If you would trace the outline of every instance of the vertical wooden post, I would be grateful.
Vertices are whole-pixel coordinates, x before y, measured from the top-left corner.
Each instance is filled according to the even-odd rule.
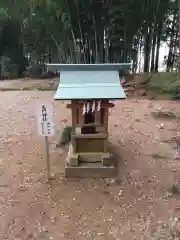
[[[83,107],[80,107],[79,110],[79,124],[80,126],[84,125],[84,118],[83,111]],[[82,103],[83,105],[83,102]]]
[[[76,143],[77,139],[73,137],[71,137],[71,142],[73,150],[73,153],[76,153],[77,151],[77,144]]]
[[[106,107],[104,109],[104,132],[107,133],[108,133],[108,121],[109,113],[109,109],[110,108]],[[104,142],[104,152],[107,152],[108,143],[108,139],[105,139]],[[106,102],[109,103],[109,101]]]
[[[45,145],[46,155],[47,167],[47,171],[48,181],[51,180],[51,172],[50,163],[49,148],[48,140],[48,136],[45,136]]]
[[[95,122],[96,124],[100,124],[100,118],[101,110],[97,112],[96,111],[95,118]]]
[[[76,130],[74,129],[76,129],[77,121],[77,112],[76,105],[76,101],[71,101],[72,109],[72,134],[75,134]],[[72,137],[71,138],[71,142],[74,154],[75,152],[76,154],[76,139]]]
[[[108,120],[109,110],[110,109],[106,108],[104,110],[104,125],[105,133],[108,133]]]
[[[76,124],[77,114],[76,108],[75,104],[76,106],[76,101],[71,101],[72,109],[71,108],[72,120],[72,131],[74,134],[76,126],[77,122]]]

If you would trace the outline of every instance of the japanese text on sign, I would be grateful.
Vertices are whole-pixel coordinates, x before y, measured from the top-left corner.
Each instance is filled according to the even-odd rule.
[[[40,135],[45,136],[50,136],[54,135],[53,117],[53,113],[52,106],[43,104],[38,108],[38,130],[40,131],[38,131]]]

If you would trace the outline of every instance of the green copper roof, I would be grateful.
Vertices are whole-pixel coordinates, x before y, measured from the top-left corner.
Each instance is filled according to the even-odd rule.
[[[131,63],[114,63],[110,64],[108,63],[104,63],[102,64],[47,64],[47,67],[48,71],[56,72],[57,71],[93,71],[113,71],[129,71],[129,69],[131,65]]]
[[[91,66],[87,64],[83,65],[77,64],[69,66],[61,65],[59,69],[60,71],[60,83],[54,97],[55,100],[62,100],[85,99],[125,99],[126,96],[122,87],[120,83],[119,74],[117,66],[109,64],[108,69],[110,70],[104,69],[104,64],[97,66],[91,64]],[[48,68],[49,71],[49,65]]]

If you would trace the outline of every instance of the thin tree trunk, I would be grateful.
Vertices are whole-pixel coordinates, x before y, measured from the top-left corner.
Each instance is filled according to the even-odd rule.
[[[156,11],[154,17],[154,27],[153,32],[152,47],[151,63],[151,72],[155,72],[156,70],[156,64],[157,63],[157,64],[158,65],[159,59],[159,55],[160,45],[158,47],[158,57],[157,61],[156,63],[155,55],[156,44],[157,40],[157,34],[159,33],[159,36],[161,36],[161,32],[159,32],[156,30],[158,29],[157,26],[157,19],[160,5],[160,1],[162,0],[158,0],[157,5]],[[158,67],[157,65],[157,69],[158,69]]]
[[[179,39],[179,53],[178,66],[178,72],[180,72],[180,0],[178,0],[178,8],[179,22],[179,26],[178,24],[179,31],[179,35],[178,33]]]
[[[145,36],[145,37],[144,41],[145,40],[144,55],[144,72],[149,72],[150,56],[152,42],[151,41],[152,27],[150,26],[148,30],[147,28],[147,32]]]
[[[108,63],[109,61],[109,42],[107,36],[107,29],[105,29],[105,47],[104,45],[105,51],[105,63]]]
[[[155,55],[156,41],[156,25],[155,28],[153,36],[152,50],[151,61],[151,72],[154,72],[155,68]]]
[[[160,48],[161,40],[161,36],[162,24],[160,24],[158,25],[157,36],[157,40],[156,51],[155,66],[155,72],[158,72],[159,62],[159,56]]]
[[[179,60],[177,56],[178,56],[178,48],[180,48],[176,45],[178,45],[179,38],[178,40],[179,34],[179,30],[178,32],[179,28],[178,30],[179,21],[177,17],[177,21],[176,23],[177,29],[175,31],[174,42],[173,47],[173,51],[172,62],[173,64],[174,62],[173,67],[177,68],[175,69],[178,70],[178,66],[179,62],[178,62]],[[175,63],[175,67],[174,65]]]
[[[97,34],[96,25],[94,14],[92,15],[94,28],[95,43],[95,63],[99,63],[99,59],[98,46]]]
[[[22,48],[23,52],[23,56],[25,56],[25,45],[23,31],[23,24],[21,20],[20,19],[20,24],[21,38]]]
[[[98,44],[99,48],[99,60],[102,64],[104,61],[104,26],[101,27],[101,29],[100,27],[98,31],[99,35],[98,33],[99,46]]]
[[[132,54],[133,63],[132,66],[132,72],[135,73],[136,73],[138,65],[138,51],[135,49]]]
[[[53,40],[55,44],[56,45],[58,50],[59,50],[59,52],[61,55],[61,57],[65,57],[63,55],[62,49],[57,41],[54,37],[50,31],[49,34]]]
[[[175,31],[175,27],[176,15],[174,12],[173,19],[171,32],[170,39],[170,43],[168,56],[167,63],[167,72],[169,72],[171,67],[172,67],[173,61],[172,63],[173,51],[174,37],[175,33],[174,35]]]
[[[70,26],[71,24],[70,31],[72,36],[73,44],[74,50],[73,48],[74,52],[73,50],[75,57],[74,55],[72,60],[76,62],[74,63],[79,63],[80,61],[78,53],[77,55],[77,51],[76,46],[77,48],[76,44],[76,40],[72,25],[71,17],[69,8],[67,0],[66,1],[66,6],[69,20]]]
[[[140,37],[138,50],[139,54],[139,73],[142,72],[141,64],[142,62],[142,54],[143,40],[141,35]]]
[[[76,3],[76,7],[78,22],[80,34],[80,37],[81,41],[80,42],[80,46],[82,44],[83,58],[84,63],[86,63],[85,51],[84,46],[84,41],[82,31],[80,20],[80,16],[79,11],[77,4],[77,1]],[[80,54],[81,52],[81,46],[80,48]]]

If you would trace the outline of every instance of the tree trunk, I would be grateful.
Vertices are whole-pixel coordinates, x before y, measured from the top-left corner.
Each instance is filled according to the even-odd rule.
[[[49,44],[48,49],[48,60],[51,65],[52,62],[52,55],[51,46]]]
[[[179,22],[179,26],[178,24],[179,31],[179,35],[178,33],[179,39],[179,52],[178,65],[178,72],[180,72],[180,0],[178,0],[178,8]]]
[[[152,29],[151,25],[148,30],[147,28],[147,32],[144,39],[145,43],[144,44],[144,72],[149,72],[149,71],[150,55],[152,42],[151,41]]]
[[[161,36],[162,24],[159,24],[157,32],[157,42],[156,51],[155,66],[155,72],[158,72],[159,62],[159,56],[160,48],[161,40]]]
[[[151,72],[154,72],[155,68],[155,55],[156,41],[156,25],[155,27],[153,37],[152,49],[151,62]]]
[[[95,19],[94,14],[92,16],[94,29],[94,33],[95,45],[95,63],[99,63],[99,59],[98,44],[98,38],[97,34],[96,23]]]
[[[105,31],[105,51],[104,49],[105,53],[105,63],[108,63],[109,61],[109,44],[107,34],[107,28]]]
[[[84,40],[81,24],[79,10],[77,5],[77,1],[76,4],[77,18],[79,27],[80,35],[80,40],[81,38],[80,43],[80,55],[82,52],[83,61],[83,63],[86,63],[85,50],[84,45],[85,47]],[[82,48],[82,51],[81,50]]]
[[[136,73],[138,65],[138,49],[135,48],[132,52],[131,54],[132,62],[133,60],[132,68],[132,72],[135,73]]]
[[[175,29],[176,15],[174,12],[173,16],[172,27],[170,37],[170,43],[168,56],[167,63],[167,72],[169,72],[173,64],[172,57],[173,59],[173,49],[174,41]]]

